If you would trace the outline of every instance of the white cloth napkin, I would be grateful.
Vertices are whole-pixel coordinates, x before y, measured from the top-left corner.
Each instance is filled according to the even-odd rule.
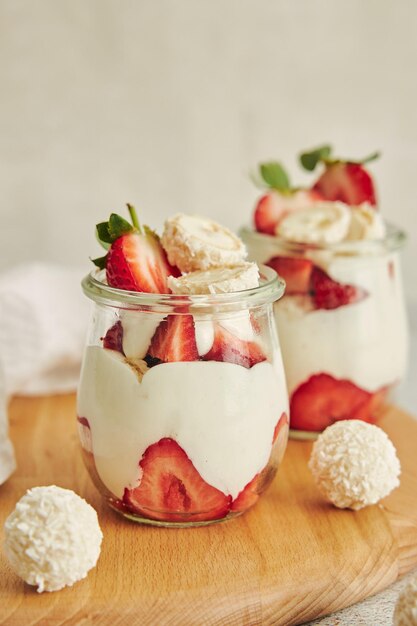
[[[18,266],[0,274],[0,483],[4,482],[15,468],[13,450],[8,434],[7,404],[12,393],[30,395],[68,392],[76,389],[88,321],[89,304],[81,289],[80,282],[85,270],[40,263]]]

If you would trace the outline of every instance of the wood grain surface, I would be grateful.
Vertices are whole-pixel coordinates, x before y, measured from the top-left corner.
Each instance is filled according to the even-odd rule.
[[[97,509],[104,536],[102,551],[97,567],[82,582],[58,592],[38,594],[33,588],[25,584],[11,571],[3,554],[0,558],[0,623],[12,626],[61,625],[218,626],[293,625],[329,613],[360,600],[384,588],[417,564],[417,421],[394,407],[386,411],[382,424],[396,445],[402,465],[401,486],[380,505],[357,512],[337,510],[326,503],[314,487],[306,465],[312,443],[291,441],[281,468],[270,489],[250,512],[232,521],[194,529],[165,529],[143,526],[124,520],[102,503],[83,466],[76,433],[74,396],[14,399],[10,409],[12,438],[16,447],[18,470],[0,489],[0,522],[2,534],[4,521],[26,489],[36,485],[54,484],[75,490]]]

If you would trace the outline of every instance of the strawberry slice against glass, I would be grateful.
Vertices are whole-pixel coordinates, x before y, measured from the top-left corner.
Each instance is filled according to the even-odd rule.
[[[174,522],[191,521],[198,522],[224,518],[228,513],[232,498],[204,481],[185,452],[176,441],[170,438],[164,438],[148,447],[139,463],[142,473],[139,486],[133,489],[126,489],[122,501],[135,512],[154,519]]]
[[[371,423],[375,422],[375,413],[383,402],[385,390],[381,389],[373,393],[367,391],[359,387],[349,380],[335,378],[329,374],[321,373],[312,376],[298,387],[292,395],[290,404],[291,426],[297,430],[314,431],[321,431],[331,424],[339,420],[350,419],[359,419]]]
[[[152,339],[148,352],[147,359],[152,365],[161,362],[165,362],[194,361],[199,360],[199,356],[196,341],[193,315],[183,314],[170,315],[160,323]]]
[[[108,221],[97,224],[97,236],[100,242],[108,251],[105,256],[93,260],[94,264],[101,269],[106,269],[106,277],[109,285],[123,290],[153,293],[169,293],[170,291],[167,285],[167,276],[180,276],[179,270],[169,264],[165,252],[160,243],[158,235],[146,226],[140,226],[134,207],[129,204],[127,206],[133,223],[130,223],[115,213],[111,214]]]
[[[266,357],[261,348],[255,341],[246,341],[239,338],[234,335],[219,324],[215,324],[214,339],[211,349],[203,357],[203,361],[219,361],[237,364],[249,369],[258,363],[265,361]]]

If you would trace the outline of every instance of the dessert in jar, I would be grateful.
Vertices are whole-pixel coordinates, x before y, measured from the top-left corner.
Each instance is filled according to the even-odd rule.
[[[240,233],[252,260],[274,268],[286,281],[285,296],[273,306],[282,349],[290,402],[291,434],[297,437],[313,437],[335,421],[346,419],[358,419],[373,423],[377,422],[384,402],[405,373],[407,354],[407,329],[399,254],[405,240],[405,234],[393,225],[386,224],[378,209],[373,179],[364,164],[376,156],[360,161],[346,161],[333,158],[328,145],[301,156],[301,163],[312,172],[318,165],[323,171],[309,189],[291,188],[285,171],[279,163],[265,163],[260,166],[260,176],[268,189],[257,203],[254,216],[255,229],[243,228]]]
[[[106,256],[95,260],[98,269],[83,280],[83,290],[94,302],[94,314],[83,362],[77,403],[78,427],[86,465],[96,486],[111,507],[125,516],[137,521],[166,526],[190,526],[210,523],[239,515],[255,504],[274,476],[285,451],[288,435],[288,398],[282,361],[273,316],[272,303],[282,296],[284,283],[271,268],[262,268],[246,261],[246,249],[238,237],[225,228],[205,218],[178,214],[167,220],[162,239],[148,228],[139,226],[134,208],[128,205],[133,224],[114,214],[97,226],[98,237],[108,249]]]

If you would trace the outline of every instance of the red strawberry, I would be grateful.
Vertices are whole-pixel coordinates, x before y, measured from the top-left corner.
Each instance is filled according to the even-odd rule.
[[[261,475],[259,472],[244,488],[238,495],[236,499],[232,503],[231,507],[231,511],[236,511],[242,512],[253,506],[259,498],[259,480]]]
[[[225,517],[229,510],[231,498],[203,480],[182,448],[172,438],[164,438],[156,443],[149,446],[145,452],[139,464],[143,472],[139,486],[131,490],[125,489],[123,500],[133,511],[155,519],[177,522],[188,521],[208,521]]]
[[[123,329],[120,319],[107,331],[103,339],[103,346],[104,348],[117,351],[123,354]]]
[[[275,231],[276,227],[282,218],[291,211],[309,206],[317,202],[322,199],[319,193],[314,190],[301,190],[289,191],[286,193],[281,193],[277,190],[273,190],[261,197],[256,206],[254,216],[254,222],[256,230],[266,234],[275,235]]]
[[[160,323],[151,341],[148,353],[149,357],[164,362],[191,361],[195,361],[199,359],[195,335],[195,330],[193,316],[189,315],[174,314],[169,316]]]
[[[367,297],[368,293],[362,288],[349,284],[343,284],[333,280],[326,272],[315,266],[312,272],[312,286],[313,298],[317,309],[335,309],[342,306],[358,302]]]
[[[311,151],[300,155],[301,164],[307,171],[313,171],[319,163],[323,163],[326,169],[312,188],[321,194],[324,199],[330,201],[340,201],[350,205],[358,205],[362,203],[367,203],[376,206],[376,197],[373,180],[363,165],[380,157],[378,152],[358,161],[335,158],[331,155],[333,148],[329,145],[324,145]]]
[[[86,418],[77,416],[77,422],[79,438],[81,443],[82,448],[87,452],[91,453],[93,452],[91,431],[90,424]]]
[[[289,295],[294,294],[303,294],[310,293],[311,289],[311,277],[313,269],[313,262],[304,258],[293,257],[275,256],[269,260],[266,264],[277,272],[286,282],[286,289],[285,293]]]
[[[289,427],[289,421],[288,417],[286,413],[282,413],[282,414],[275,428],[273,440],[274,450],[273,454],[276,463],[280,464],[284,456],[288,441]]]
[[[273,443],[274,445],[278,438],[280,433],[284,430],[285,430],[284,427],[289,425],[289,420],[287,415],[284,411],[284,413],[282,413],[276,425],[274,431],[272,444]]]
[[[253,506],[258,501],[259,497],[271,483],[276,473],[276,465],[268,464],[262,471],[254,476],[254,477],[244,488],[238,495],[231,505],[230,510],[234,512],[242,512]]]
[[[218,324],[215,325],[214,338],[213,344],[209,352],[204,355],[203,361],[222,361],[240,365],[249,369],[258,363],[266,360],[266,357],[259,346],[256,342],[242,340],[233,335],[233,334]]]
[[[370,175],[364,167],[360,163],[342,162],[336,162],[327,164],[325,171],[313,186],[313,190],[319,192],[327,201],[340,201],[353,206],[363,203],[368,203],[374,206],[377,204],[375,191],[373,181]]]
[[[299,386],[296,391],[292,394],[290,407],[291,423],[292,428],[299,430],[312,431],[321,431],[336,421],[346,419],[360,419],[367,422],[375,422],[375,411],[381,403],[384,395],[381,390],[373,394],[366,391],[357,386],[349,380],[336,379],[329,375],[322,373],[313,376]]]
[[[104,222],[97,225],[97,231],[100,242],[106,247],[110,244],[110,248],[106,256],[92,261],[102,269],[106,268],[106,275],[107,281],[110,286],[125,290],[154,293],[169,293],[167,282],[167,277],[171,275],[178,276],[180,271],[170,265],[157,235],[147,227],[141,228],[138,221],[134,207],[127,205],[134,225],[115,214],[111,215],[108,222]]]

